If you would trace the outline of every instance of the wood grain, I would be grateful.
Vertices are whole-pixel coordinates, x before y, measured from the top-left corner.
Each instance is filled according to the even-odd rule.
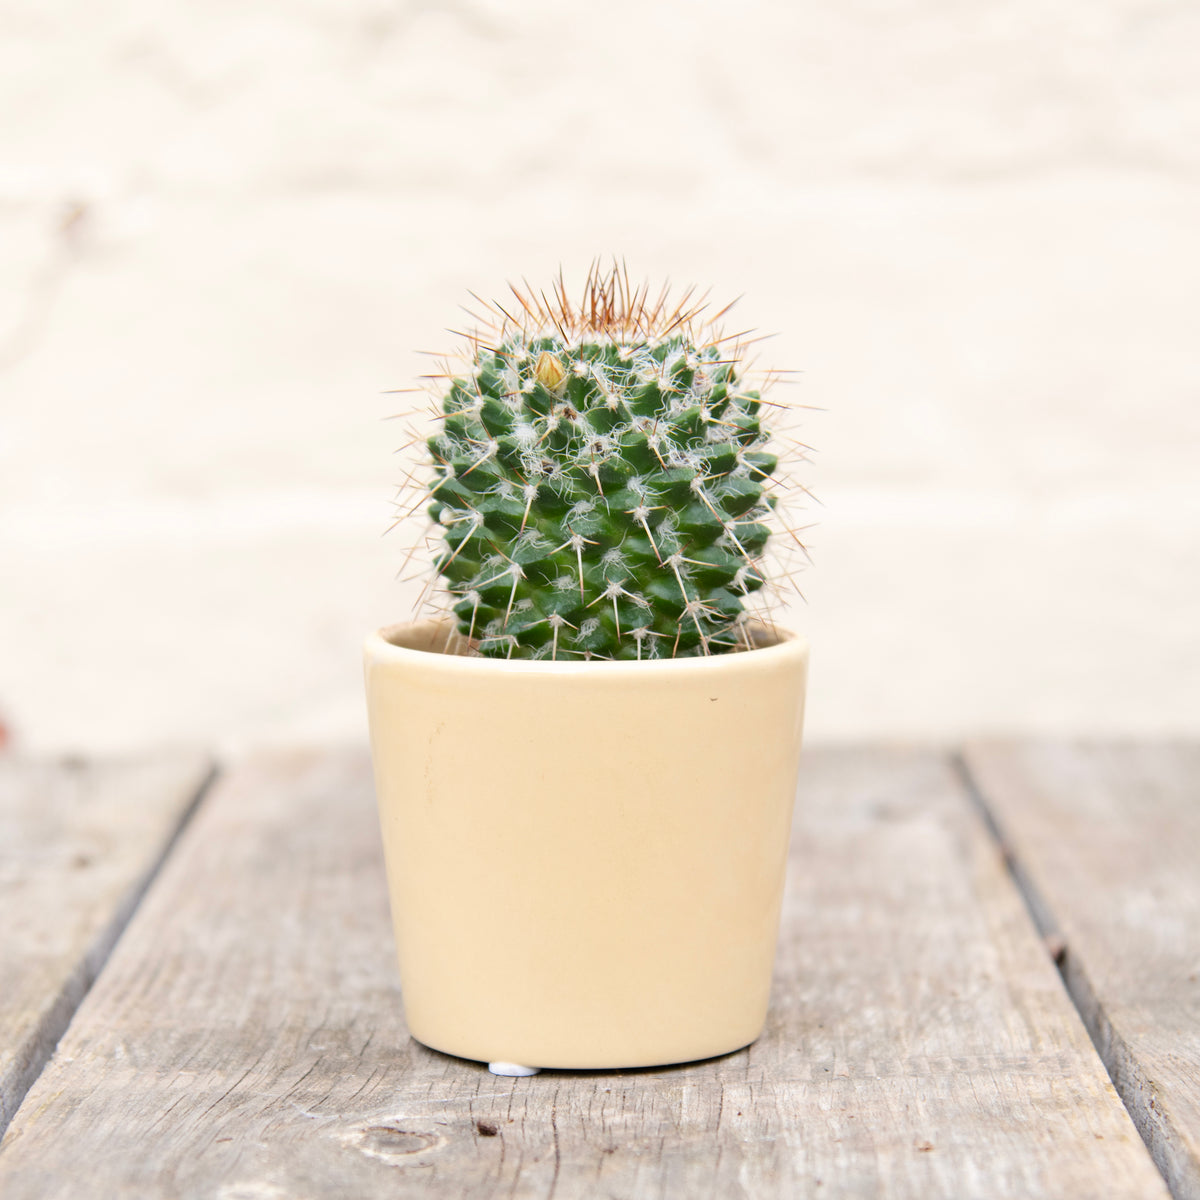
[[[967,765],[1012,855],[1017,874],[1045,930],[1061,953],[1064,978],[1118,1089],[1178,1200],[1200,1200],[1200,744],[1155,746],[1066,744],[977,746],[968,751]]]
[[[46,1062],[200,790],[211,768],[196,755],[160,757],[150,761],[90,765],[0,759],[0,1133],[5,1129],[25,1093]]]
[[[993,844],[947,762],[928,753],[810,753],[805,767],[774,1002],[766,1034],[748,1051],[680,1068],[623,1072],[548,1072],[530,1079],[495,1079],[480,1065],[433,1053],[408,1040],[397,993],[368,763],[362,755],[303,755],[259,761],[224,778],[193,822],[10,1130],[0,1156],[0,1192],[9,1200],[88,1195],[246,1200],[292,1197],[721,1197],[1165,1197],[1167,1191],[1111,1086]]]

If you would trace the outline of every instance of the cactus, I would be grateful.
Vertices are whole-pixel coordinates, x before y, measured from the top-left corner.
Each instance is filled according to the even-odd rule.
[[[649,659],[723,653],[752,646],[746,606],[765,585],[762,563],[777,502],[770,485],[777,462],[768,449],[761,392],[747,386],[739,341],[721,337],[705,308],[690,289],[677,304],[636,286],[616,267],[590,271],[582,302],[571,303],[559,278],[552,298],[514,289],[515,317],[498,304],[488,305],[487,332],[470,334],[466,369],[437,376],[439,429],[427,439],[433,470],[426,511],[441,531],[434,566],[456,618],[458,632],[479,655],[526,659]]]

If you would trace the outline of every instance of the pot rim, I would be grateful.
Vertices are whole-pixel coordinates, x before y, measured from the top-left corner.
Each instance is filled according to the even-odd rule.
[[[580,676],[593,677],[634,674],[640,677],[685,671],[703,674],[724,673],[742,668],[760,669],[789,660],[808,658],[809,640],[796,631],[779,626],[768,627],[757,621],[754,627],[774,641],[751,650],[697,657],[635,660],[515,660],[469,656],[397,645],[390,638],[402,632],[428,627],[432,630],[447,630],[451,622],[435,619],[391,623],[367,635],[363,647],[368,660],[374,662],[431,666],[436,659],[441,670],[499,674],[539,674],[547,676]]]

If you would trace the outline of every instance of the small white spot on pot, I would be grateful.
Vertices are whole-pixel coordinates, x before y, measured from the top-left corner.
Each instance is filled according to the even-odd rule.
[[[494,1075],[510,1077],[526,1077],[538,1074],[540,1069],[507,1062],[489,1062],[488,1067],[489,1071]]]

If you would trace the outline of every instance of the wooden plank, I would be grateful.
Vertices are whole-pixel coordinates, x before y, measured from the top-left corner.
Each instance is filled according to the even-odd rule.
[[[968,751],[967,765],[1014,859],[1017,875],[1061,960],[1064,978],[1118,1089],[1177,1200],[1200,1200],[1200,744],[1104,745],[1078,744],[982,745]]]
[[[624,1072],[547,1072],[529,1079],[495,1079],[480,1065],[440,1055],[410,1042],[400,1013],[368,764],[364,756],[301,755],[257,762],[226,776],[193,822],[11,1128],[0,1156],[0,1192],[9,1200],[75,1195],[82,1163],[91,1195],[141,1197],[611,1197],[1085,1197],[1165,1199],[1166,1190],[1104,1072],[991,840],[948,762],[930,754],[825,752],[807,757],[773,1009],[766,1034],[749,1050],[685,1067]]]
[[[45,1064],[210,773],[210,766],[195,755],[174,755],[144,761],[90,765],[72,761],[55,763],[0,759],[0,1133],[5,1129],[27,1090]]]

